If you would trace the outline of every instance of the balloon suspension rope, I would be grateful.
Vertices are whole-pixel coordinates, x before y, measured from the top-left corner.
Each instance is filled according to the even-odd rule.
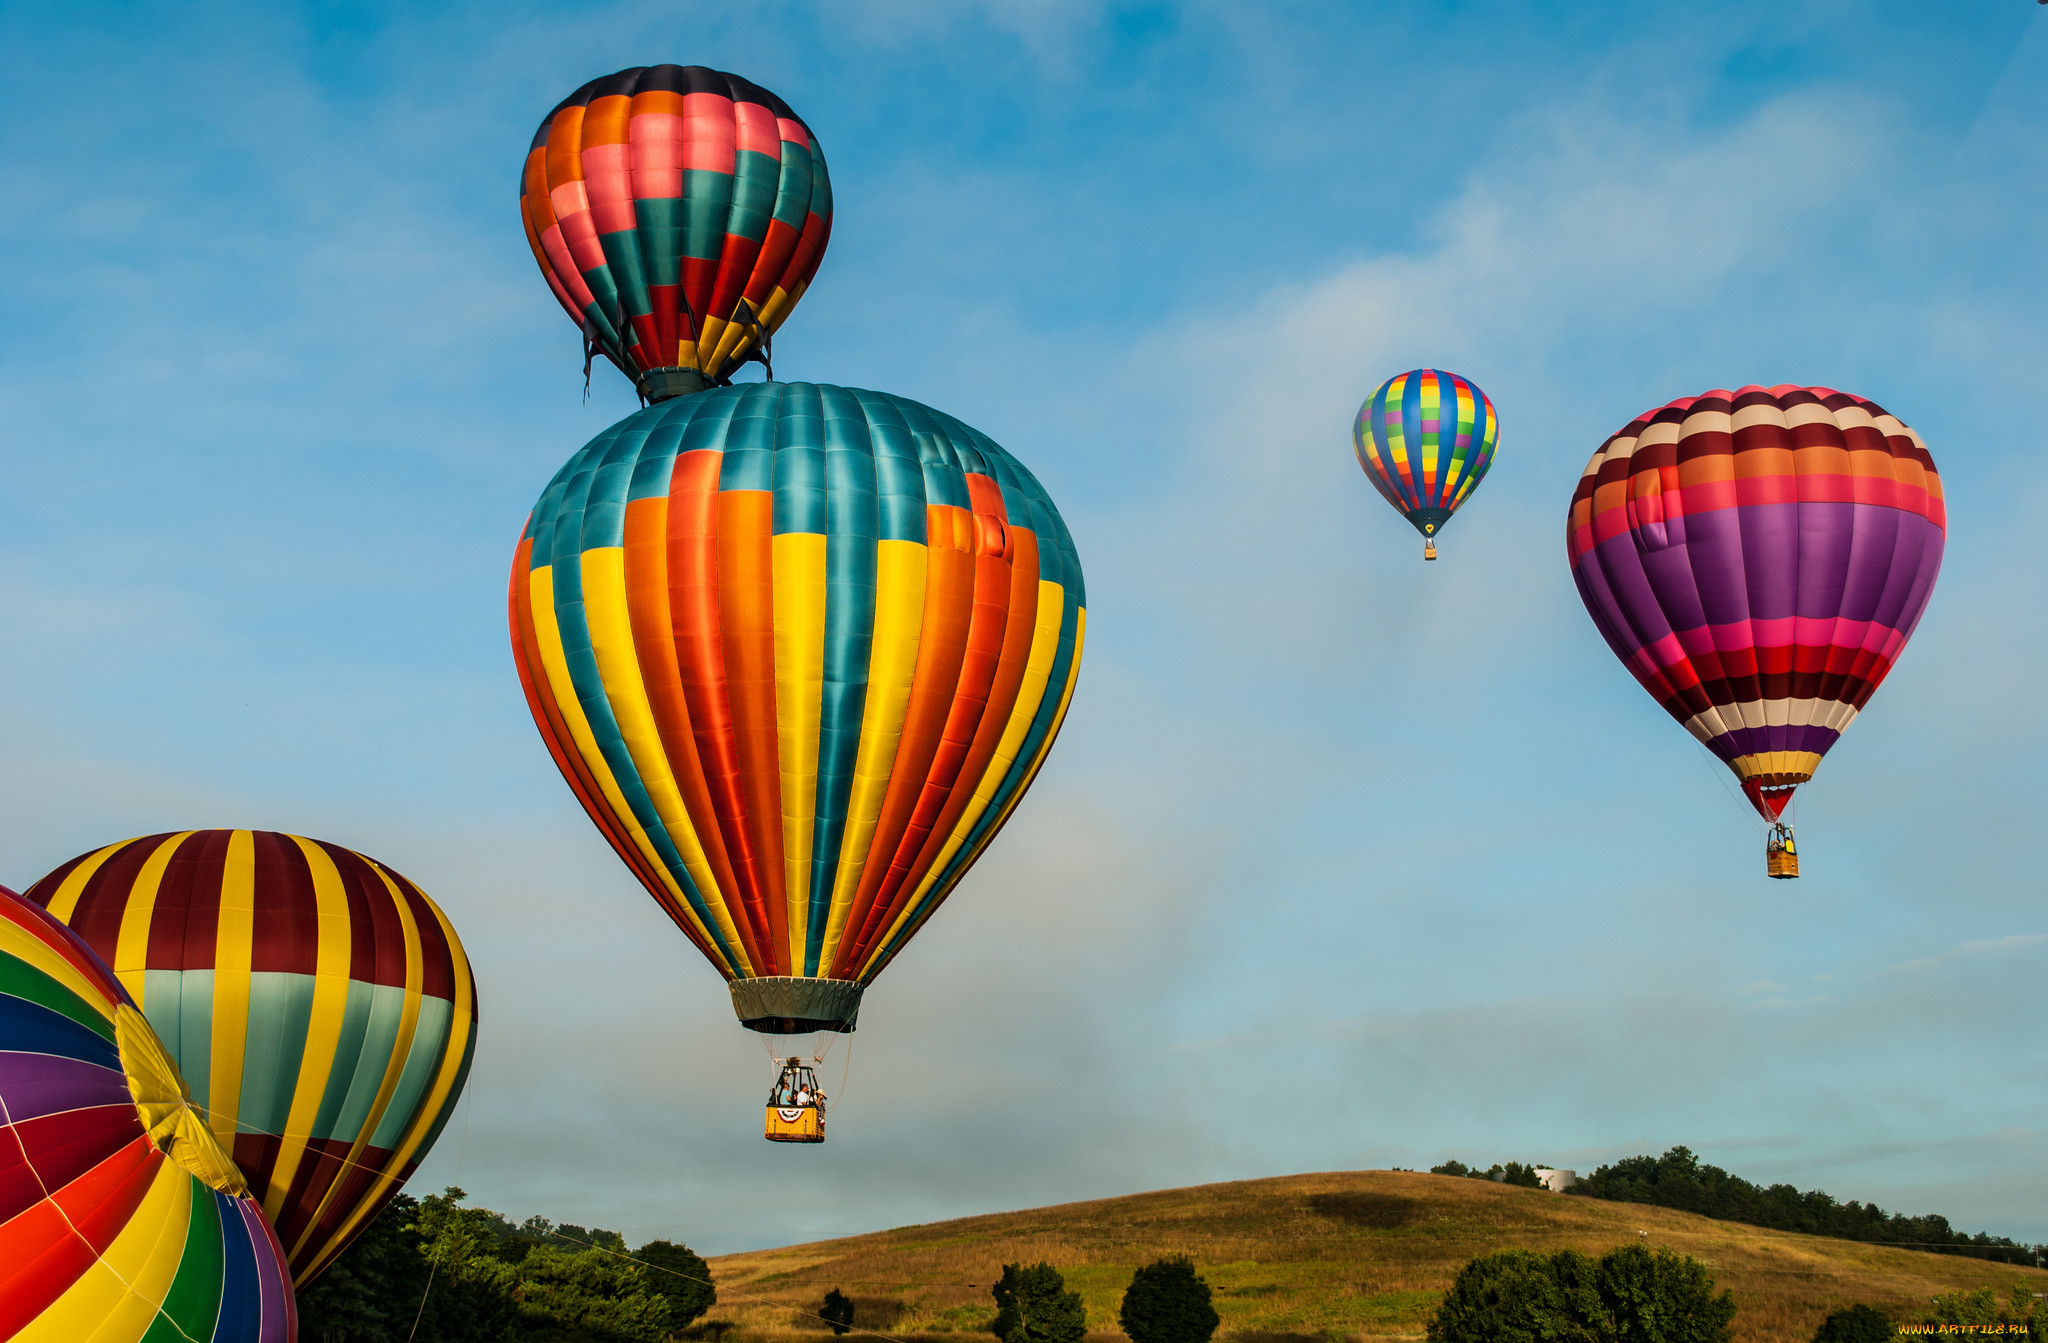
[[[67,1228],[92,1255],[96,1264],[107,1271],[131,1295],[149,1305],[149,1299],[107,1262],[98,1249],[77,1227],[62,1204],[57,1201],[27,1151],[3,1096],[0,1096],[0,1122],[14,1139],[24,1166],[34,1175],[45,1202],[55,1209]],[[153,1312],[189,1343],[203,1343],[184,1330],[177,1320],[167,1313],[161,1301],[151,1306]]]
[[[466,1087],[463,1099],[464,1113],[463,1131],[458,1151],[456,1178],[458,1187],[466,1161],[466,1150],[471,1110],[470,1103],[472,1093]],[[430,1265],[430,1272],[413,1325],[407,1336],[407,1343],[411,1343],[417,1334],[439,1265],[437,1256]]]
[[[719,1290],[714,1280],[642,1260],[633,1254],[614,1250],[609,1247],[563,1235],[559,1230],[550,1230],[550,1235],[588,1250],[596,1250],[640,1265],[644,1268],[712,1286]],[[735,1292],[728,1287],[719,1292],[724,1298],[792,1310],[796,1313],[832,1326],[836,1332],[841,1326],[814,1312],[768,1299]],[[910,1343],[899,1337],[849,1325],[848,1332],[893,1343]]]

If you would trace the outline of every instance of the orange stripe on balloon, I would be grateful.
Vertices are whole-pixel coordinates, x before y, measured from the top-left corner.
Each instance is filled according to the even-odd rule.
[[[768,936],[759,974],[789,974],[782,846],[779,746],[775,681],[772,540],[773,492],[765,490],[721,490],[716,497],[717,573],[726,680],[746,806],[745,825],[754,857],[760,899],[755,914]]]
[[[702,822],[715,814],[682,687],[669,602],[668,575],[668,497],[659,495],[629,502],[624,515],[624,576],[630,620],[648,702],[671,771],[719,888],[700,892],[710,905],[722,905],[739,887],[719,828]]]
[[[725,668],[719,576],[717,490],[723,454],[712,449],[679,453],[672,471],[667,521],[667,575],[671,632],[686,708],[718,833],[737,884],[723,896],[733,924],[757,973],[766,973],[764,899],[759,880],[760,861],[748,823],[736,729]]]
[[[1014,590],[1008,531],[1000,490],[988,476],[966,474],[972,508],[975,584],[965,651],[940,743],[876,900],[883,919],[893,923],[901,895],[914,890],[923,870],[918,861],[930,850],[933,837],[945,838],[939,821],[955,791],[971,796],[972,788],[957,788],[982,726],[991,719],[986,712],[1010,627],[1010,603]]]
[[[914,895],[970,805],[1010,722],[1028,667],[1037,617],[1040,586],[1038,545],[1035,534],[1026,529],[1008,528],[1010,593],[996,672],[988,693],[987,706],[965,760],[939,814],[914,861],[909,864],[905,885]]]
[[[921,642],[903,729],[877,825],[846,927],[854,933],[842,940],[835,967],[835,975],[863,960],[869,943],[888,922],[889,914],[876,901],[937,753],[958,686],[973,612],[976,581],[973,514],[955,505],[927,505],[928,569]]]

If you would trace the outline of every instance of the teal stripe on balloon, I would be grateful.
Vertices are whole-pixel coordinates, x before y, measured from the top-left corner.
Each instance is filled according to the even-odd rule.
[[[731,174],[701,169],[685,169],[682,208],[683,223],[681,246],[683,257],[700,260],[717,260],[722,252],[727,221],[730,213],[733,180]]]
[[[643,277],[650,286],[675,286],[681,282],[681,254],[678,244],[682,214],[680,198],[641,198],[635,201],[636,231]]]
[[[421,1000],[415,1030],[400,1077],[385,1111],[368,1140],[371,1146],[386,1150],[396,1150],[427,1093],[451,1034],[454,1004],[446,999],[424,995]]]
[[[373,985],[360,981],[350,980],[344,1000],[343,1016],[332,1055],[332,1063],[309,1136],[316,1140],[331,1140],[337,1137],[338,1124],[359,1067],[363,1066],[363,1055],[374,1004]]]
[[[317,978],[309,974],[268,971],[252,973],[240,1097],[237,1105],[238,1131],[283,1135],[308,1035]]]
[[[331,1138],[360,1134],[366,1126],[389,1063],[396,1052],[408,991],[401,985],[366,985],[370,992],[365,1020],[361,1053],[332,1131],[315,1136]]]
[[[815,207],[813,199],[816,190],[814,182],[820,175],[813,172],[811,155],[806,147],[785,139],[781,142],[780,161],[780,180],[772,212],[773,218],[801,233],[807,216]]]
[[[210,1068],[214,974],[213,969],[193,970],[145,969],[144,978],[143,1013],[185,1076],[193,1102],[202,1108],[210,1104]]]
[[[927,542],[926,490],[915,432],[904,417],[902,401],[854,389],[850,393],[859,400],[868,421],[875,463],[879,540]]]
[[[742,150],[736,152],[733,194],[726,229],[730,234],[758,243],[764,239],[776,201],[781,173],[781,162],[758,151]]]
[[[841,388],[827,388],[822,394],[828,583],[816,809],[808,899],[805,975],[816,975],[830,911],[831,891],[840,856],[867,693],[877,589],[877,534],[879,526],[875,450],[868,419],[858,398]]]

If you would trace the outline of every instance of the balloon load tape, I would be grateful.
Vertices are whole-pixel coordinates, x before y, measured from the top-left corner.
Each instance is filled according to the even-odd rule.
[[[768,1034],[801,1034],[821,1031],[854,1032],[864,986],[853,981],[798,977],[765,977],[731,981],[729,986],[736,1015],[746,1028]]]

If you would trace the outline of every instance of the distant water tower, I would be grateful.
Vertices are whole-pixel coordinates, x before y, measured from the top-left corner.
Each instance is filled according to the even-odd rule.
[[[1567,1169],[1556,1169],[1537,1167],[1534,1172],[1543,1187],[1553,1192],[1563,1192],[1579,1181],[1575,1171]]]

